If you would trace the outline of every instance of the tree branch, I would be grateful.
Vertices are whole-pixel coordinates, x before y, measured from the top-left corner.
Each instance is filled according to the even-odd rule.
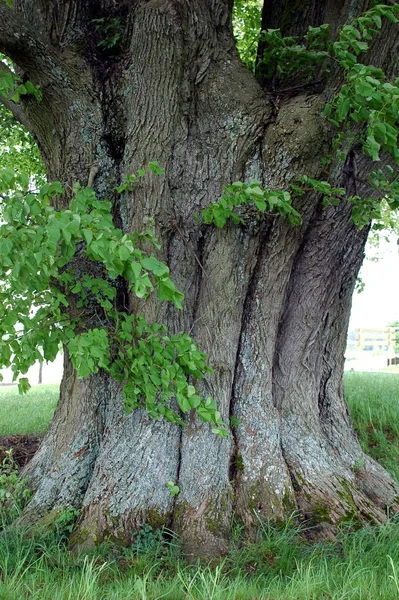
[[[9,57],[19,66],[26,71],[30,69],[37,71],[46,56],[53,54],[51,47],[45,43],[45,38],[39,37],[33,23],[28,22],[23,13],[13,8],[8,7],[3,0],[0,0],[0,51]]]
[[[28,31],[28,24],[20,12],[18,12],[13,8],[11,8],[5,4],[4,0],[0,0],[0,50],[7,54],[13,54],[22,52],[25,46],[27,36],[33,32]]]

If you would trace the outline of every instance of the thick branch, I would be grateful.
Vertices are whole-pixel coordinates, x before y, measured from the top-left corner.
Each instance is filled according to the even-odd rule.
[[[23,12],[5,5],[4,0],[0,0],[0,51],[10,58],[23,72],[34,74],[39,81],[34,81],[43,86],[47,79],[51,79],[54,84],[56,79],[60,84],[67,83],[67,73],[64,69],[68,63],[68,56],[63,55],[52,45],[43,29],[43,23],[28,19]],[[74,67],[79,71],[79,67],[75,63]],[[63,73],[59,72],[61,67]]]
[[[0,51],[8,56],[23,68],[28,63],[32,64],[37,62],[38,56],[42,56],[49,52],[43,41],[38,39],[35,31],[26,20],[22,14],[13,8],[8,7],[4,2],[4,0],[0,0]]]
[[[4,4],[4,0],[0,0],[0,51],[10,58],[15,65],[33,84],[41,89],[44,99],[40,102],[30,99],[17,104],[6,98],[0,98],[0,102],[6,106],[12,113],[42,144],[42,153],[48,145],[54,151],[53,145],[54,139],[48,134],[55,129],[55,121],[60,113],[78,97],[85,106],[91,102],[90,93],[93,86],[90,71],[82,58],[75,53],[58,47],[51,42],[51,19],[40,18],[40,13],[31,16],[24,5],[16,0],[16,8],[10,8]],[[2,69],[11,71],[3,64]]]

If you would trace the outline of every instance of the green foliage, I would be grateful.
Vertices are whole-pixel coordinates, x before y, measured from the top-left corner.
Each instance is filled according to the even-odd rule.
[[[365,133],[361,134],[360,140],[364,153],[370,156],[374,162],[380,160],[380,151],[387,151],[398,165],[399,161],[399,150],[397,146],[397,137],[398,133],[397,118],[399,107],[399,78],[392,83],[387,81],[386,76],[383,70],[372,66],[358,63],[357,56],[369,50],[369,43],[382,28],[382,17],[398,23],[399,5],[386,6],[382,5],[376,5],[361,16],[342,28],[338,40],[329,45],[330,57],[335,59],[344,70],[345,74],[345,83],[331,103],[326,105],[324,114],[329,117],[331,122],[337,126],[344,124],[349,127],[353,124],[365,124]]]
[[[260,32],[261,28],[261,16],[262,0],[235,0],[233,8],[233,28],[238,52],[243,63],[253,72],[255,72],[256,58]]]
[[[303,38],[296,36],[283,37],[280,29],[272,29],[262,32],[261,37],[264,49],[260,62],[268,80],[276,77],[289,78],[300,73],[312,74],[321,63],[325,63],[325,73],[329,73],[333,65],[337,64],[345,70],[349,88],[356,82],[364,85],[359,88],[365,93],[360,95],[360,106],[364,102],[361,98],[368,98],[373,91],[367,84],[375,85],[374,81],[368,82],[365,77],[384,74],[381,70],[374,67],[358,64],[357,57],[369,49],[369,42],[378,34],[382,26],[382,18],[386,18],[396,23],[399,12],[399,5],[389,5],[377,4],[362,15],[339,29],[337,41],[330,40],[330,26],[326,24],[316,27],[309,27],[307,32]],[[347,89],[344,84],[337,97],[339,101],[336,108],[339,112],[337,123],[346,119],[350,107],[355,101],[356,93],[349,101],[346,97]]]
[[[102,51],[105,57],[110,59],[114,59],[118,57],[121,51],[122,33],[121,17],[104,17],[91,20],[91,23],[95,26],[95,30],[100,38],[97,44],[97,48]]]
[[[26,173],[31,181],[37,185],[41,185],[45,183],[44,169],[37,146],[33,138],[0,102],[0,162],[3,169],[13,169],[17,167],[19,171]]]
[[[260,63],[267,79],[287,78],[300,75],[303,81],[311,80],[316,67],[322,75],[331,72],[333,66],[340,66],[344,75],[344,82],[339,91],[325,107],[324,114],[340,131],[332,144],[338,161],[346,161],[348,151],[345,147],[350,139],[351,147],[361,145],[363,152],[374,161],[379,161],[381,152],[389,153],[395,164],[395,169],[388,165],[369,174],[369,183],[375,192],[374,196],[364,197],[357,195],[347,197],[344,189],[335,187],[327,181],[320,181],[305,175],[289,187],[295,195],[301,195],[307,191],[314,191],[322,194],[324,205],[337,205],[344,199],[352,204],[352,220],[361,229],[374,221],[374,230],[377,231],[385,226],[396,227],[396,220],[392,212],[399,207],[399,184],[397,180],[397,166],[399,162],[398,134],[399,126],[397,119],[399,108],[399,78],[392,83],[387,80],[384,70],[358,62],[358,56],[369,50],[369,43],[381,30],[383,18],[398,23],[399,5],[390,6],[377,4],[365,13],[340,29],[336,41],[330,40],[330,29],[328,24],[310,28],[302,39],[294,36],[283,37],[279,28],[262,32],[261,39],[264,51]],[[291,204],[291,194],[287,191],[262,189],[259,182],[252,180],[249,184],[238,182],[224,188],[225,192],[220,200],[207,207],[202,213],[205,222],[222,228],[230,218],[236,224],[243,223],[250,217],[260,218],[260,213],[277,214],[288,218],[293,225],[301,224],[301,217]],[[252,48],[254,31],[252,16],[246,16],[246,11],[255,11],[255,4],[238,2],[235,6],[236,25]],[[255,54],[248,53],[248,46],[237,44],[243,59],[253,71]],[[322,160],[327,166],[332,160],[330,156]],[[351,176],[356,180],[357,174],[354,166]],[[247,20],[250,33],[245,31],[244,24]]]
[[[3,283],[0,293],[0,365],[12,367],[15,379],[38,360],[53,361],[62,343],[66,345],[79,376],[84,377],[103,369],[123,384],[125,406],[128,411],[143,404],[153,418],[163,417],[173,422],[183,423],[181,415],[194,409],[201,419],[212,424],[214,433],[226,434],[216,403],[209,397],[203,399],[189,381],[203,378],[211,370],[206,363],[205,355],[199,351],[194,341],[186,334],[168,335],[165,326],[147,323],[141,315],[131,315],[117,307],[117,295],[121,280],[125,281],[129,290],[139,298],[146,298],[156,290],[160,300],[172,302],[178,309],[182,308],[183,294],[173,285],[167,265],[143,249],[144,245],[159,248],[150,221],[145,231],[125,234],[113,224],[110,202],[97,199],[93,189],[76,186],[68,210],[56,211],[51,205],[53,198],[66,192],[59,182],[47,183],[36,193],[30,191],[28,178],[5,169],[0,176],[0,192],[4,199],[3,223],[0,227],[0,270]],[[29,380],[23,378],[18,381],[21,393],[29,389]],[[152,173],[161,171],[156,162],[149,166]],[[135,183],[131,177],[119,190]],[[173,399],[177,400],[179,411],[172,408]]]
[[[13,453],[11,449],[5,451],[3,460],[0,464],[0,530],[8,523],[12,522],[20,513],[22,509],[30,498],[31,494],[30,490],[26,488],[26,482],[19,477],[17,466],[13,458]]]
[[[139,555],[157,555],[160,549],[166,542],[161,530],[155,529],[145,522],[136,533],[134,542],[131,547],[126,550],[125,555],[126,557],[132,552]]]
[[[176,496],[179,494],[180,490],[179,486],[178,486],[172,481],[170,481],[166,483],[166,487],[168,488],[171,495],[172,496]]]
[[[286,191],[265,189],[261,187],[261,182],[252,179],[249,183],[237,182],[224,187],[224,193],[219,201],[211,204],[206,209],[202,211],[202,216],[205,223],[214,225],[219,228],[223,228],[230,218],[234,224],[245,223],[246,219],[253,217],[258,220],[261,214],[276,215],[276,214],[288,219],[294,226],[299,225],[302,221],[300,214],[292,207],[290,193]]]
[[[302,41],[297,37],[293,36],[283,37],[280,29],[271,29],[262,32],[261,37],[263,49],[262,57],[259,62],[264,74],[267,79],[272,80],[277,76],[287,78],[299,72],[303,74],[309,75],[313,74],[315,66],[326,61],[328,57],[325,49],[330,32],[329,25],[325,24],[318,27],[309,27],[307,32]]]
[[[40,89],[33,84],[29,79],[26,81],[22,81],[17,75],[10,71],[0,70],[0,95],[7,99],[17,103],[24,96],[33,96],[39,101],[41,100],[42,96]]]
[[[325,25],[315,28],[310,27],[302,42],[298,37],[283,37],[280,30],[270,30],[261,33],[266,46],[262,61],[267,67],[269,78],[275,73],[289,77],[306,67],[310,69],[322,62],[327,61],[330,66],[337,64],[344,70],[345,82],[331,102],[326,104],[324,113],[336,127],[353,125],[353,123],[366,125],[366,130],[361,139],[364,152],[374,160],[379,160],[380,150],[388,150],[397,163],[399,156],[399,151],[397,147],[397,115],[399,107],[399,78],[392,83],[387,81],[383,70],[372,66],[359,63],[357,57],[369,49],[369,44],[382,28],[382,17],[398,23],[399,5],[389,6],[378,4],[356,19],[341,28],[337,40],[332,42],[329,38],[329,26]]]
[[[45,180],[43,164],[36,144],[33,138],[2,103],[0,103],[0,160],[2,168],[7,169],[12,169],[16,168],[28,175],[32,182],[38,185],[44,184]],[[0,70],[0,94],[8,100],[13,99],[16,101],[22,97],[28,99],[31,94],[39,101],[41,97],[40,90],[32,84],[29,80],[24,84],[12,71],[12,64],[6,57],[0,54],[0,58],[11,70],[10,72]]]
[[[399,409],[397,398],[398,375],[385,373],[346,373],[344,381],[345,395],[349,406],[351,417],[361,445],[364,452],[379,462],[395,479],[399,482]]]
[[[399,127],[397,116],[399,108],[399,78],[390,83],[382,69],[358,62],[358,56],[368,51],[369,44],[380,31],[384,18],[398,23],[399,5],[389,5],[377,4],[365,13],[339,29],[337,41],[330,41],[329,25],[310,28],[302,40],[297,37],[283,37],[280,30],[270,30],[261,33],[265,48],[261,61],[268,78],[281,77],[289,78],[299,73],[311,76],[315,68],[323,64],[326,72],[330,72],[333,66],[337,65],[343,70],[344,82],[339,91],[325,107],[324,114],[340,131],[333,144],[339,160],[344,161],[347,155],[346,144],[349,139],[352,147],[360,145],[364,153],[374,161],[379,161],[382,152],[388,153],[394,161],[395,169],[388,165],[370,174],[369,182],[376,192],[376,197],[361,197],[356,195],[346,199],[344,190],[335,188],[325,181],[318,181],[304,176],[301,182],[324,195],[324,203],[336,205],[343,198],[353,203],[352,220],[361,229],[375,219],[377,229],[387,222],[387,209],[396,210],[399,206],[399,187],[396,180],[399,161],[398,137]],[[301,193],[300,186],[294,186],[296,193]],[[352,176],[356,179],[357,174],[353,171]]]
[[[80,514],[79,510],[71,506],[69,506],[64,508],[54,520],[51,524],[50,530],[54,532],[55,536],[54,537],[58,544],[67,544],[70,537],[74,529],[77,520]]]
[[[305,175],[300,177],[297,184],[292,184],[291,187],[296,194],[297,195],[302,195],[309,191],[313,191],[317,192],[323,196],[323,202],[324,206],[332,205],[337,206],[345,196],[346,192],[343,188],[335,188],[326,181],[318,180]]]

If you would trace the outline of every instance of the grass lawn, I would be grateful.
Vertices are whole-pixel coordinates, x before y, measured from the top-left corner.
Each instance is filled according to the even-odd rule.
[[[399,482],[399,378],[396,374],[374,373],[354,373],[350,372],[345,374],[345,392],[353,422],[363,450],[383,465],[394,478]]]
[[[52,385],[43,385],[32,387],[26,395],[19,395],[18,390],[16,386],[0,386],[0,436],[20,434],[43,434],[47,429],[54,412],[59,396],[59,385]]]
[[[14,496],[16,501],[12,511],[0,511],[0,600],[160,600],[164,598],[170,600],[399,600],[399,518],[394,518],[382,526],[369,526],[356,531],[343,528],[334,541],[312,544],[306,541],[294,520],[283,526],[260,525],[257,542],[242,541],[238,525],[234,529],[231,552],[222,561],[199,565],[187,565],[179,551],[178,541],[168,541],[161,533],[146,526],[140,531],[133,546],[124,549],[101,544],[90,556],[72,556],[66,543],[74,514],[64,513],[52,530],[27,532],[10,523],[18,510],[18,491]],[[347,373],[345,377],[345,389],[352,417],[363,448],[386,467],[394,477],[399,478],[399,377],[393,374]],[[57,386],[35,387],[26,397],[19,397],[9,388],[0,388],[0,423],[2,434],[37,432],[44,430],[51,417],[57,398]],[[0,507],[2,485],[0,472]]]

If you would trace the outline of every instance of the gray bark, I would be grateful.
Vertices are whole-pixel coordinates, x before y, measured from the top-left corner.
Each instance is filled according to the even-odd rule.
[[[230,2],[223,0],[121,2],[122,43],[118,60],[100,53],[90,22],[89,3],[60,4],[54,1],[35,12],[33,1],[18,1],[12,16],[17,25],[24,23],[20,39],[0,26],[0,47],[43,88],[44,104],[25,102],[23,111],[39,142],[50,178],[85,184],[95,171],[94,185],[99,196],[113,198],[115,219],[125,231],[140,229],[147,216],[154,216],[163,246],[161,257],[169,263],[175,281],[186,296],[183,312],[151,300],[142,305],[131,297],[131,309],[168,324],[171,331],[190,330],[215,370],[202,387],[216,399],[226,423],[234,415],[240,422],[227,439],[214,436],[207,426],[190,416],[185,428],[149,419],[143,411],[123,415],[120,388],[103,373],[78,381],[66,354],[61,397],[52,426],[37,454],[25,472],[36,492],[26,514],[26,520],[69,504],[83,508],[74,542],[84,547],[110,535],[128,543],[143,522],[172,527],[181,535],[187,554],[218,553],[227,547],[232,516],[239,518],[251,532],[258,517],[282,519],[294,509],[327,528],[348,517],[384,519],[387,510],[397,510],[398,485],[369,458],[355,474],[353,466],[363,455],[350,423],[342,391],[343,356],[353,288],[363,255],[366,233],[352,226],[348,205],[322,210],[319,198],[311,193],[296,200],[305,222],[299,228],[275,217],[218,230],[198,223],[193,216],[220,196],[224,184],[255,177],[269,187],[285,188],[298,174],[321,175],[320,157],[327,151],[329,134],[321,116],[322,97],[303,94],[286,99],[276,116],[268,95],[238,60],[231,31]],[[114,198],[110,182],[156,158],[167,170],[164,178],[155,177],[121,199]],[[172,498],[165,484],[172,479],[181,488],[177,498]],[[97,15],[113,15],[112,3],[102,2]],[[323,11],[331,10],[337,23],[343,16],[326,2]],[[0,18],[10,12],[1,5]]]

